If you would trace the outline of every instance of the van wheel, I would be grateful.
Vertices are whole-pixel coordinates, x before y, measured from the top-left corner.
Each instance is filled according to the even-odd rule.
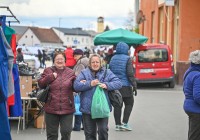
[[[174,80],[170,82],[169,83],[169,88],[174,88],[175,86],[175,81]]]

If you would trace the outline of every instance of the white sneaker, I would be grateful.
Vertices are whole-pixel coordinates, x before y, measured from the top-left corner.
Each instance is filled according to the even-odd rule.
[[[132,129],[129,125],[124,123],[125,124],[121,125],[121,128],[128,131],[132,131]]]
[[[123,130],[122,125],[116,125],[115,130],[118,131],[123,131],[124,129]]]

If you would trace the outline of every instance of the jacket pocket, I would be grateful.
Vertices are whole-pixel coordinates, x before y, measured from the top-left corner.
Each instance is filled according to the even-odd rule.
[[[52,96],[51,94],[48,99],[48,105],[50,105],[51,104]]]
[[[68,97],[68,100],[70,107],[73,107],[73,103],[68,95],[67,99]]]

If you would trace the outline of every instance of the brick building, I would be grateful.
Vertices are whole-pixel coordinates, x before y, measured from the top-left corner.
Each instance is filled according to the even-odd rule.
[[[178,84],[182,84],[182,77],[185,70],[188,66],[188,57],[190,52],[196,50],[200,50],[200,17],[199,13],[200,1],[198,0],[141,0],[140,1],[136,0],[139,8],[137,20],[139,25],[139,33],[149,38],[148,43],[157,43],[161,42],[169,45],[173,53],[173,58],[175,63],[176,75]]]

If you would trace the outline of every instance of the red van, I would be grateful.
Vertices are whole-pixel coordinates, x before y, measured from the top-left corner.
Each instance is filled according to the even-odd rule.
[[[135,74],[136,82],[139,83],[167,83],[171,89],[175,87],[175,80],[174,65],[171,51],[168,45],[160,44],[146,44],[144,45],[137,46],[134,53],[133,61],[133,65],[135,69]]]

